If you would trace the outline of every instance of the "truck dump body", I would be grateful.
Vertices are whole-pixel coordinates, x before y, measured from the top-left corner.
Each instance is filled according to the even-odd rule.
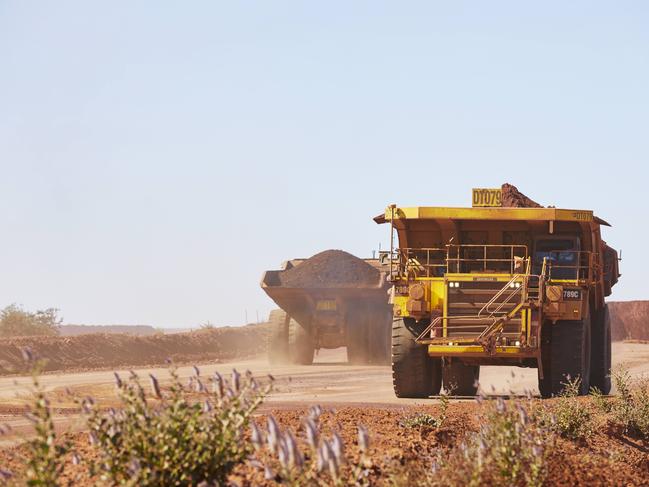
[[[307,334],[315,349],[347,346],[351,361],[385,362],[389,354],[389,333],[391,309],[387,301],[387,292],[390,286],[385,277],[385,270],[379,263],[378,259],[360,259],[345,252],[332,250],[320,253],[309,259],[294,259],[286,262],[281,270],[266,271],[262,278],[261,287],[267,294],[286,314],[288,324],[276,324],[287,328],[293,319],[303,332]]]
[[[561,334],[572,327],[568,322],[580,323],[583,333],[591,334],[591,322],[603,322],[607,313],[605,300],[618,278],[617,253],[601,240],[600,227],[609,225],[590,210],[544,208],[524,196],[503,187],[502,194],[495,190],[474,190],[474,208],[438,207],[399,207],[392,205],[374,220],[378,223],[390,223],[392,235],[398,238],[398,248],[393,245],[388,255],[389,277],[393,284],[392,299],[395,320],[403,321],[402,327],[418,330],[414,338],[419,345],[425,345],[429,356],[450,363],[455,359],[466,365],[515,365],[539,368],[540,380],[552,365],[543,358],[542,348],[554,332],[556,349]],[[537,205],[529,208],[484,205],[502,204],[505,196],[516,203]]]

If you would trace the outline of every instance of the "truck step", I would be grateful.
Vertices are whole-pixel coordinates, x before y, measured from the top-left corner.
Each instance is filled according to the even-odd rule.
[[[452,309],[460,309],[465,310],[467,309],[479,311],[481,309],[488,303],[486,302],[455,302],[447,304],[449,311]],[[502,310],[506,312],[516,307],[517,302],[510,302],[506,303],[496,302],[490,304],[489,309],[495,309],[502,305],[501,311]]]
[[[492,297],[501,290],[499,289],[481,289],[459,288],[449,288],[449,296],[453,296],[472,295],[487,296]],[[508,297],[509,295],[514,294],[521,291],[518,289],[509,289],[503,292],[502,296]]]

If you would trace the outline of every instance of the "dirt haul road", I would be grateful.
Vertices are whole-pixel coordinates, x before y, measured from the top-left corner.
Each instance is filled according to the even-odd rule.
[[[216,371],[227,376],[234,367],[240,371],[250,370],[255,376],[263,379],[269,373],[276,377],[275,389],[267,402],[267,408],[293,408],[302,407],[306,404],[384,404],[398,405],[431,403],[431,399],[398,399],[393,395],[390,366],[353,366],[345,364],[345,349],[323,350],[312,366],[269,366],[265,359],[244,360],[218,364],[200,365],[202,375],[207,376]],[[84,396],[93,396],[99,404],[110,405],[115,398],[114,375],[109,370],[78,373],[46,374],[40,378],[51,400],[53,407],[63,413],[74,412],[74,405],[65,390]],[[482,367],[480,380],[485,394],[524,394],[527,389],[538,394],[536,369],[500,367]],[[21,411],[29,398],[27,389],[31,380],[29,376],[0,378],[0,423]],[[613,346],[613,366],[625,364],[634,376],[649,375],[649,343],[615,342]],[[148,384],[148,373],[153,373],[164,382],[169,374],[164,367],[135,369]],[[186,378],[193,374],[192,367],[179,367],[180,376]]]
[[[436,404],[436,399],[398,399],[393,394],[390,366],[350,366],[345,361],[345,349],[322,351],[312,366],[269,366],[265,358],[204,365],[197,363],[204,377],[216,371],[226,376],[235,368],[242,372],[248,369],[262,381],[269,372],[275,377],[275,390],[261,408],[260,414],[276,411],[297,411],[314,404],[338,408],[348,406],[363,410],[363,406],[368,405],[384,410],[400,410],[408,406]],[[58,431],[78,431],[84,426],[68,390],[78,397],[92,396],[100,407],[117,406],[113,373],[109,371],[91,371],[89,372],[51,373],[43,375],[40,380],[47,393],[54,411],[54,420]],[[14,445],[32,434],[32,425],[24,416],[26,406],[30,401],[29,387],[32,379],[27,376],[0,378],[0,423],[12,426],[12,433],[0,437],[0,448]],[[483,367],[480,376],[482,387],[486,395],[524,394],[527,389],[538,395],[536,370],[511,367]],[[625,364],[633,376],[649,376],[649,343],[615,342],[613,346],[613,365]],[[163,367],[135,369],[144,384],[148,386],[148,374],[153,373],[164,383],[169,371]],[[177,370],[184,380],[194,374],[192,367],[183,366]]]

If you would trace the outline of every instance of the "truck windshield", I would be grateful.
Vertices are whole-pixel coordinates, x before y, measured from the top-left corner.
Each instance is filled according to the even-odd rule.
[[[546,259],[551,268],[551,278],[556,279],[577,279],[579,263],[579,241],[576,239],[549,239],[536,241],[536,246],[534,254],[534,272],[540,275],[544,258]]]

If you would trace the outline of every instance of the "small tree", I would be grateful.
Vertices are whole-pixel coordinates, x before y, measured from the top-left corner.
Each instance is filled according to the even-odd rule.
[[[59,334],[59,330],[62,320],[58,315],[58,310],[54,308],[32,312],[26,311],[20,305],[13,304],[6,307],[0,311],[0,336],[26,336],[45,335],[50,336]]]

